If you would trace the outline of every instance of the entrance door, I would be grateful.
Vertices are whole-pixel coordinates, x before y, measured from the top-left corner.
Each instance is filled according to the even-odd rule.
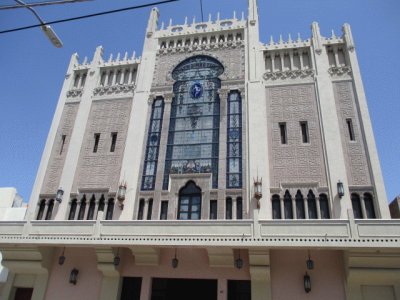
[[[18,300],[31,300],[32,295],[33,291],[33,288],[18,288],[16,289],[15,298],[13,299]]]
[[[195,300],[217,300],[217,280],[193,279],[179,279],[157,278],[153,278],[152,285],[152,293],[151,300],[188,300],[186,299]]]

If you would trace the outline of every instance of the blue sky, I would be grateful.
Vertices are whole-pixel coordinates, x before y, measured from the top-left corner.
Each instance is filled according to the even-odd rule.
[[[77,51],[81,61],[87,56],[91,59],[97,45],[104,46],[105,59],[111,52],[115,56],[118,52],[131,54],[134,50],[140,55],[150,8],[52,25],[65,46],[60,49],[53,47],[39,28],[0,35],[0,187],[15,186],[24,199],[28,201],[71,54]],[[400,167],[400,61],[398,57],[400,46],[400,0],[259,0],[261,41],[267,43],[271,34],[276,41],[281,33],[286,40],[289,33],[296,38],[298,31],[304,39],[311,36],[310,26],[313,21],[319,22],[323,36],[330,36],[332,28],[340,36],[342,23],[349,22],[352,29],[368,103],[389,201],[400,193],[399,177]],[[50,21],[91,13],[147,3],[151,0],[96,0],[85,3],[36,8],[43,20]],[[185,17],[200,19],[200,0],[182,0],[173,3],[159,6],[160,20],[166,23],[172,18],[174,24],[183,23]],[[221,11],[221,18],[231,18],[235,9],[239,17],[247,8],[247,0],[203,0],[205,19],[211,12],[215,20],[217,11]],[[30,11],[22,9],[0,10],[0,30],[35,24],[36,20]],[[1,5],[14,4],[12,0],[3,0]]]

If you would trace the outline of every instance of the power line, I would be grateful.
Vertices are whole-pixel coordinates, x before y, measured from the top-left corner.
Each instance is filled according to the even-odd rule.
[[[0,6],[0,10],[14,9],[21,8],[26,8],[40,6],[56,5],[63,4],[69,4],[73,3],[91,1],[95,1],[93,0],[55,0],[57,1],[53,1],[37,2],[27,3],[24,5],[12,5]]]
[[[120,12],[137,9],[152,6],[164,4],[172,2],[181,1],[179,0],[166,0],[164,1],[160,1],[141,5],[137,6],[128,7],[114,10],[97,13],[86,15],[75,17],[64,19],[48,22],[46,22],[42,24],[38,24],[27,26],[11,29],[0,31],[0,34],[18,31],[34,28],[39,27],[46,25],[62,23],[77,20],[94,17],[109,14]]]

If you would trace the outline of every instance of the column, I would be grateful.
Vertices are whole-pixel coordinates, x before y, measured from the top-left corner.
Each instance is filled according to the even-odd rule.
[[[321,219],[321,214],[320,203],[320,199],[318,195],[316,195],[316,201],[317,217],[319,219]]]
[[[115,255],[113,248],[105,248],[96,248],[97,266],[98,270],[102,272],[103,277],[101,283],[101,287],[100,291],[99,300],[118,300],[120,295],[119,291],[121,278],[119,271],[119,267],[114,265],[113,263]]]
[[[271,288],[270,267],[270,256],[268,250],[249,250],[249,268],[251,280],[251,293],[252,299],[263,300],[271,300],[272,298]]]

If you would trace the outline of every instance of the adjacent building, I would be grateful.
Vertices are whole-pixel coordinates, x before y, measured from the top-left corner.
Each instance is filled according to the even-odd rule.
[[[159,11],[154,7],[149,18],[141,57],[119,55],[105,59],[101,45],[97,48],[91,61],[79,61],[77,54],[72,55],[35,182],[25,221],[0,221],[0,249],[3,254],[3,264],[11,271],[2,290],[1,299],[216,299],[221,300],[232,299],[400,299],[400,221],[391,219],[351,30],[349,24],[344,24],[342,36],[321,36],[318,23],[312,23],[310,38],[271,39],[266,45],[260,41],[257,0],[249,0],[248,15],[189,24],[158,26]]]

